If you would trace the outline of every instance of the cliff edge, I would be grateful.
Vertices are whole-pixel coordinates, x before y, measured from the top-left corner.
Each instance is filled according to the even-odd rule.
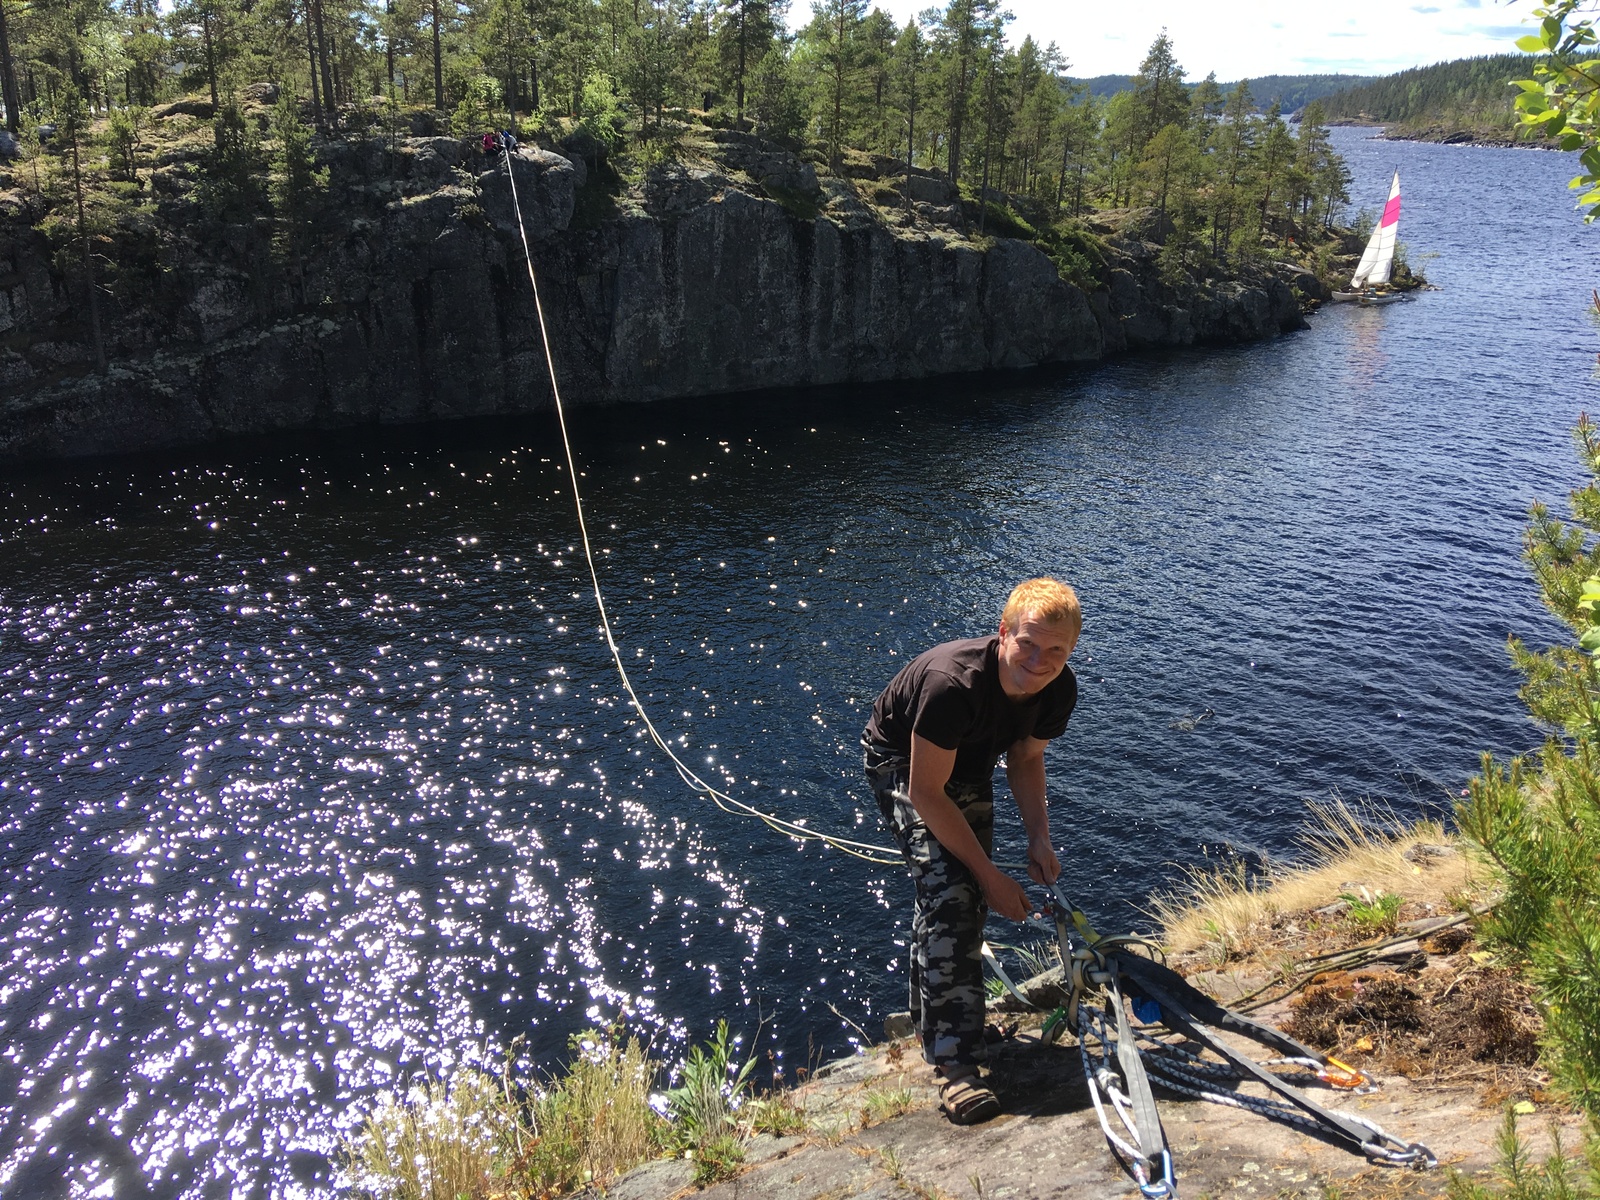
[[[0,463],[141,450],[251,433],[532,412],[552,401],[506,171],[485,159],[469,139],[375,133],[317,140],[316,157],[328,177],[313,227],[288,238],[274,215],[220,217],[205,169],[209,128],[177,115],[178,127],[131,199],[102,218],[99,314],[107,369],[99,374],[75,240],[37,227],[45,206],[20,170],[0,197]],[[1135,218],[1102,225],[1067,269],[1040,244],[982,232],[947,179],[881,158],[853,164],[845,177],[819,177],[813,164],[744,132],[702,130],[665,159],[624,180],[592,145],[521,149],[510,159],[568,403],[616,403],[765,389],[920,377],[1093,360],[1130,349],[1245,341],[1303,327],[1295,269],[1265,265],[1218,279],[1160,269],[1159,223]]]

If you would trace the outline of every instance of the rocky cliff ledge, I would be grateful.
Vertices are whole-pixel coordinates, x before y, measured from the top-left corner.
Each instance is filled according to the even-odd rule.
[[[708,134],[626,184],[590,151],[523,148],[513,159],[525,226],[538,269],[567,402],[612,403],[770,388],[908,378],[1093,360],[1132,348],[1243,341],[1303,327],[1290,269],[1266,268],[1235,278],[1166,282],[1153,243],[1110,224],[1091,240],[1092,274],[1067,283],[1052,256],[1028,241],[979,235],[947,181],[883,160],[851,167],[852,178],[818,178],[813,165],[744,133]],[[330,181],[311,249],[289,258],[268,217],[228,224],[203,203],[201,157],[210,129],[197,125],[189,142],[164,151],[138,202],[114,219],[114,262],[100,303],[108,370],[98,374],[71,241],[52,243],[33,227],[41,212],[21,171],[0,198],[0,462],[166,447],[244,433],[528,412],[548,407],[550,395],[507,181],[467,142],[445,137],[365,137],[318,144]]]

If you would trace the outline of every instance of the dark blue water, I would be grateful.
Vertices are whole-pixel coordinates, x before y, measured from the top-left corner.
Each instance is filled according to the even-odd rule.
[[[457,1062],[489,1060],[521,1033],[534,1060],[553,1065],[574,1029],[623,1017],[670,1055],[724,1014],[792,1066],[848,1047],[847,1018],[871,1029],[900,1000],[908,886],[898,873],[790,842],[695,799],[640,733],[600,642],[553,425],[536,422],[305,439],[36,471],[0,484],[0,1021],[0,1191],[7,1195],[320,1196],[335,1182],[327,1155],[377,1093]],[[1503,648],[1507,633],[1555,636],[1517,554],[1526,505],[1579,482],[1567,430],[1593,396],[1598,332],[1583,311],[1600,256],[1568,204],[1569,160],[1549,154],[1369,142],[1343,130],[1358,197],[1377,204],[1396,164],[1406,186],[1402,239],[1442,290],[1384,310],[1329,309],[1307,333],[1259,346],[1131,360],[1075,373],[576,414],[578,453],[617,634],[654,715],[690,761],[743,799],[869,840],[880,840],[854,748],[867,704],[899,665],[934,641],[989,631],[1013,582],[1046,571],[1077,583],[1086,609],[1080,714],[1050,757],[1053,824],[1073,889],[1111,924],[1209,850],[1286,853],[1311,797],[1382,798],[1409,816],[1448,804],[1484,751],[1535,745]],[[1171,723],[1209,707],[1217,714],[1185,734]]]

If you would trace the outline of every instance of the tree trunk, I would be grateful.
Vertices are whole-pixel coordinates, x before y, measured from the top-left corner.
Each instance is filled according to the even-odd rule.
[[[838,20],[836,25],[835,72],[832,125],[830,135],[830,164],[835,174],[841,170],[842,158],[839,145],[842,132],[842,98],[845,82],[845,12],[843,0],[835,0],[838,5]]]
[[[103,376],[108,372],[99,316],[98,299],[93,270],[93,262],[86,221],[79,154],[79,133],[75,127],[72,136],[73,170],[80,238],[82,245],[82,258],[86,284],[86,297],[97,372]]]
[[[738,7],[739,20],[738,51],[735,87],[736,93],[736,128],[742,130],[744,126],[746,56],[746,37],[747,21],[746,16],[747,0],[743,0]]]
[[[519,72],[516,65],[514,44],[508,28],[507,45],[507,103],[510,116],[510,127],[515,133],[518,95],[518,78]]]
[[[385,50],[388,88],[392,100],[395,82],[395,56],[393,42],[392,20],[393,12],[393,0],[385,0],[385,15],[390,18],[385,27]]]
[[[915,133],[915,120],[917,107],[916,76],[915,61],[911,63],[908,85],[908,146],[905,194],[907,212],[911,212],[913,205],[911,182],[914,159]]]
[[[215,57],[211,29],[211,17],[209,12],[202,14],[201,20],[211,102],[214,112],[220,107]]]
[[[20,104],[13,60],[10,48],[5,13],[4,0],[0,0],[0,98],[6,107],[6,127],[14,136],[20,132]]]
[[[318,81],[318,63],[313,33],[313,23],[311,15],[311,0],[306,0],[305,25],[313,108],[320,126],[323,110],[323,106]]]
[[[439,0],[431,0],[432,49],[433,53],[435,108],[442,110],[445,106],[442,72],[442,60]]]
[[[985,232],[990,178],[990,165],[995,108],[993,90],[993,71],[991,71],[989,93],[985,98],[985,124],[980,196],[980,208],[979,231],[980,235]]]
[[[323,97],[326,112],[331,116],[335,111],[337,94],[334,88],[323,19],[321,0],[310,0],[316,36],[316,54],[320,64]]]

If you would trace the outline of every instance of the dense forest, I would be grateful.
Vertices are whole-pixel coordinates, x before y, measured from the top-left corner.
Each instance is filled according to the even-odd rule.
[[[1424,130],[1428,128],[1499,132],[1509,136],[1518,121],[1512,103],[1518,91],[1510,81],[1531,78],[1534,60],[1530,55],[1507,54],[1471,58],[1407,70],[1347,89],[1324,99],[1327,117],[1337,120],[1366,120],[1399,126],[1400,132]]]
[[[620,180],[676,153],[685,130],[695,127],[741,128],[802,153],[836,176],[860,152],[945,173],[971,208],[978,230],[1050,242],[1055,225],[1101,208],[1154,207],[1172,231],[1165,250],[1179,270],[1285,249],[1326,232],[1347,200],[1348,172],[1330,146],[1315,102],[1295,133],[1274,106],[1258,115],[1247,81],[1224,93],[1212,76],[1191,85],[1165,32],[1154,41],[1128,89],[1102,101],[1068,80],[1062,50],[1012,38],[999,0],[953,0],[902,25],[864,0],[819,0],[793,34],[780,0],[184,0],[166,7],[144,0],[0,0],[7,121],[27,162],[11,181],[48,208],[37,223],[59,237],[80,233],[86,261],[97,228],[145,202],[141,165],[178,110],[212,126],[202,194],[226,221],[271,215],[292,227],[309,221],[319,183],[315,143],[385,129],[472,135],[514,124],[523,137],[555,145],[581,131],[609,155]],[[272,122],[246,123],[239,96],[268,84],[280,98]]]
[[[1310,75],[1266,75],[1248,82],[1260,105],[1267,106],[1275,102],[1286,112],[1297,112],[1313,100],[1324,100],[1328,97],[1371,82],[1374,77],[1331,74],[1314,74]],[[1222,84],[1226,92],[1233,84]]]

